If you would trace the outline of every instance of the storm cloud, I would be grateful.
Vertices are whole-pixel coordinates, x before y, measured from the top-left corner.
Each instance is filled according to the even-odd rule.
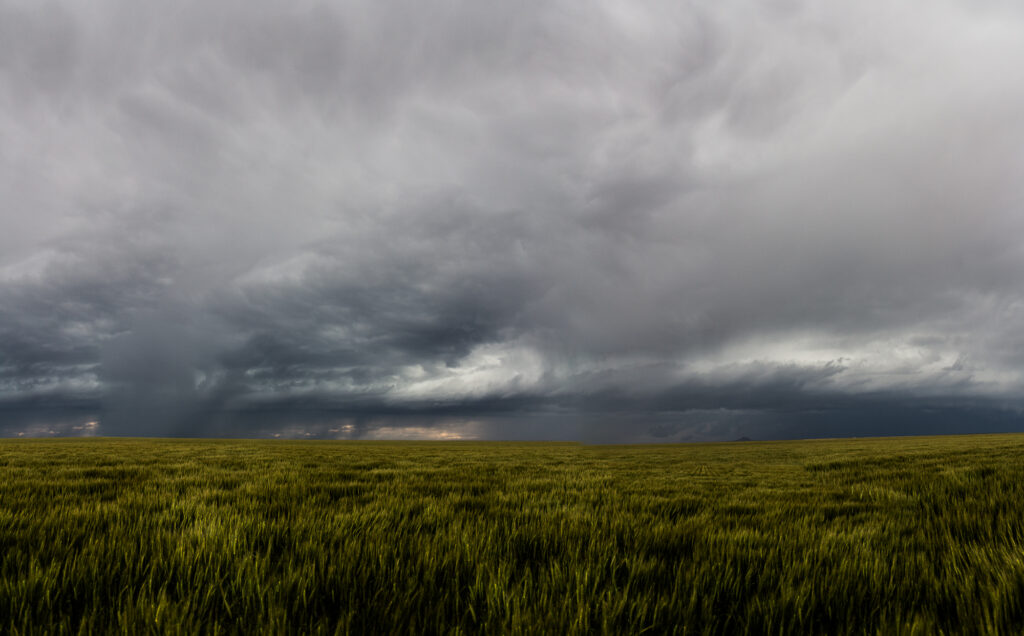
[[[0,2],[0,434],[263,435],[335,437],[553,438],[601,441],[655,441],[1024,430],[1024,71],[1024,12],[1011,2],[545,2],[183,2],[170,9],[130,2]]]

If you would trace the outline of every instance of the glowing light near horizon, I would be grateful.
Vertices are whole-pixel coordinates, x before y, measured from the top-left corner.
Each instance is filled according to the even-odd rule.
[[[451,441],[479,439],[480,435],[475,423],[471,422],[461,426],[441,427],[413,426],[406,427],[396,426],[386,426],[374,429],[363,435],[361,439],[386,440],[413,440],[436,441]]]

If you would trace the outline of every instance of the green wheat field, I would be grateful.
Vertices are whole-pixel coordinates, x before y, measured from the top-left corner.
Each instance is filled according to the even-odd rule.
[[[108,439],[0,440],[0,633],[145,633],[662,634],[823,633],[854,634],[1021,633],[1024,629],[1024,435],[639,446],[590,446],[544,443],[319,442]]]

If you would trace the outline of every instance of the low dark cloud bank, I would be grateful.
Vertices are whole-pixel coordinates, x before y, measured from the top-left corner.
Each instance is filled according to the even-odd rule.
[[[1024,78],[1011,61],[1024,59],[1024,15],[1015,3],[962,1],[829,5],[807,2],[632,3],[194,2],[166,10],[130,2],[0,2],[0,435],[276,435],[286,437],[412,437],[662,441],[1024,430],[1024,214]]]

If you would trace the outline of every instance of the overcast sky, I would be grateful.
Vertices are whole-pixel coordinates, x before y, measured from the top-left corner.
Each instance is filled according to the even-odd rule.
[[[1024,430],[1024,9],[1012,1],[828,2],[790,1],[624,2],[350,1],[45,2],[0,0],[0,435],[99,434],[580,439],[586,441],[666,441]]]

